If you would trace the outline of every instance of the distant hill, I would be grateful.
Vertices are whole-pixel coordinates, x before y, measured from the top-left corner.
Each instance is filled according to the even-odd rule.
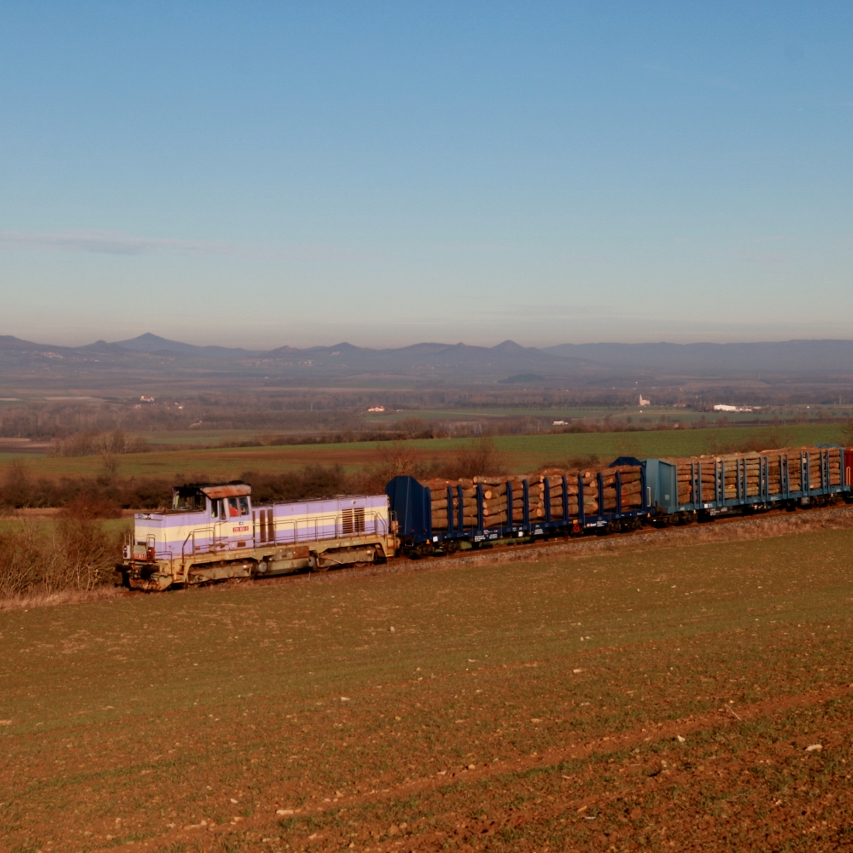
[[[721,344],[707,343],[684,344],[660,343],[627,344],[611,343],[581,344],[566,344],[545,348],[544,352],[563,357],[587,359],[612,368],[640,370],[646,372],[673,374],[680,373],[697,375],[751,373],[853,373],[853,341],[839,340],[792,340],[783,342],[766,342]]]
[[[656,378],[711,377],[722,380],[745,375],[853,376],[853,340],[799,340],[783,342],[722,344],[620,343],[566,344],[542,349],[522,346],[509,339],[493,347],[426,342],[398,348],[376,349],[344,343],[298,349],[287,345],[266,351],[188,344],[147,333],[132,339],[109,343],[102,340],[79,348],[29,342],[12,336],[0,336],[0,384],[10,387],[122,387],[124,383],[156,383],[160,387],[240,387],[279,386],[406,378],[422,382],[465,384],[571,383],[602,386],[649,384]]]
[[[132,339],[118,342],[112,345],[128,351],[152,354],[178,354],[194,356],[205,356],[213,358],[240,358],[250,355],[257,354],[257,351],[251,351],[239,348],[230,348],[218,346],[200,346],[169,340],[150,333],[146,333]]]

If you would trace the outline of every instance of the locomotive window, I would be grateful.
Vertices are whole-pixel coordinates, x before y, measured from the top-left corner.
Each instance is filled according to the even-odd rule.
[[[222,502],[227,505],[227,516],[232,518],[249,515],[249,509],[248,498],[244,496],[232,497]]]
[[[186,491],[178,490],[173,497],[173,510],[180,511],[203,511],[205,508],[205,497],[203,493],[196,491]]]

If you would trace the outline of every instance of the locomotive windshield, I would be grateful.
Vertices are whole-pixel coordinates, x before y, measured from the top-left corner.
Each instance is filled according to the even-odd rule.
[[[172,509],[176,511],[203,511],[206,507],[206,497],[203,492],[196,488],[179,488],[174,490]]]
[[[235,496],[212,501],[212,517],[221,519],[247,516],[249,515],[249,504],[248,497],[244,496]]]

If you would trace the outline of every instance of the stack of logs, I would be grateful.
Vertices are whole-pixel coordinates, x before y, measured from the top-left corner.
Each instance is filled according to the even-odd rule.
[[[565,476],[569,518],[577,518],[580,509],[579,492],[583,487],[583,508],[585,516],[599,514],[599,474],[601,474],[604,512],[616,512],[616,475],[618,470],[621,478],[621,506],[623,511],[638,509],[642,506],[641,481],[641,468],[637,466],[622,466],[617,468],[573,470],[551,469],[526,477],[482,477],[459,481],[432,480],[424,484],[429,487],[431,494],[432,526],[436,529],[448,529],[448,511],[447,488],[451,487],[453,502],[452,507],[454,527],[459,524],[458,503],[459,485],[463,488],[463,527],[474,527],[478,525],[477,488],[482,486],[483,498],[483,527],[491,527],[522,523],[524,519],[524,479],[528,485],[530,523],[547,519],[547,505],[546,498],[550,498],[550,516],[552,520],[563,519],[563,478]],[[512,515],[508,511],[508,494],[510,485],[512,492]]]
[[[842,484],[841,453],[839,448],[824,448],[828,458],[829,484],[821,483],[821,448],[806,447],[719,456],[707,456],[665,460],[678,466],[678,503],[685,504],[700,501],[700,494],[694,495],[690,464],[700,466],[701,499],[704,503],[718,499],[716,476],[721,467],[720,462],[724,467],[724,499],[736,499],[745,497],[739,492],[744,474],[746,478],[746,497],[758,497],[761,493],[762,458],[767,460],[767,490],[770,495],[781,494],[783,487],[783,472],[787,464],[789,490],[794,492]],[[804,461],[808,452],[808,483],[802,481],[805,471]]]

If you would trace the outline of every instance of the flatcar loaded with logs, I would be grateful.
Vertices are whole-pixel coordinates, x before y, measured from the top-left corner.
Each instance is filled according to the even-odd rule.
[[[252,506],[250,487],[246,483],[192,484],[174,488],[172,507],[161,512],[136,514],[134,531],[125,543],[124,560],[117,568],[124,585],[152,591],[231,578],[265,576],[378,562],[400,555],[420,557],[522,541],[636,530],[646,523],[658,526],[708,521],[725,514],[757,512],[775,508],[792,509],[853,500],[851,482],[852,448],[821,446],[684,458],[639,459],[622,456],[607,467],[547,469],[530,476],[486,476],[460,480],[430,480],[422,483],[410,476],[397,476],[388,483],[384,495],[344,496],[333,499]]]
[[[500,540],[578,534],[592,529],[612,532],[639,528],[649,513],[644,465],[639,460],[620,460],[609,467],[566,470],[549,469],[530,477],[481,477],[457,481],[432,480],[422,484],[407,476],[398,476],[388,484],[386,491],[397,520],[403,549],[413,553],[426,555],[440,542],[443,551],[455,551],[464,541],[475,547]]]

